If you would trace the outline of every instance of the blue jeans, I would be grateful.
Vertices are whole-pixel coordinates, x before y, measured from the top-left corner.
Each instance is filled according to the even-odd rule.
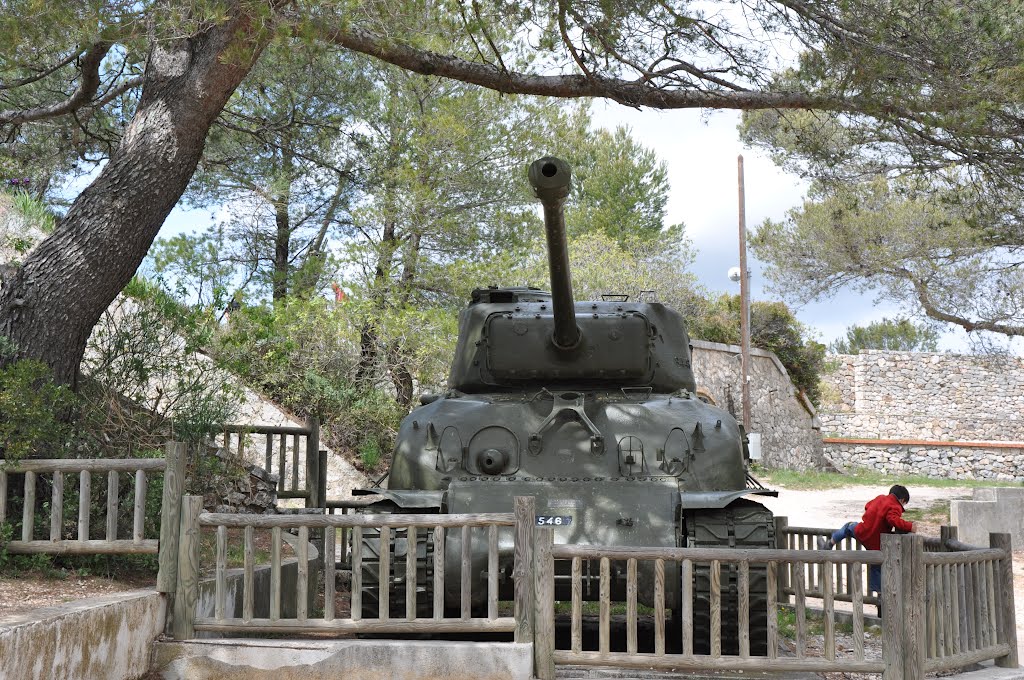
[[[839,529],[834,532],[831,537],[834,544],[839,545],[844,539],[851,538],[855,538],[854,530],[858,523],[856,522],[848,522]]]
[[[880,593],[881,587],[881,565],[869,565],[868,576],[868,588],[869,592],[873,592]],[[843,539],[851,538],[855,538],[855,529],[858,523],[856,522],[848,522],[839,529],[834,532],[831,537],[833,542],[838,546]]]

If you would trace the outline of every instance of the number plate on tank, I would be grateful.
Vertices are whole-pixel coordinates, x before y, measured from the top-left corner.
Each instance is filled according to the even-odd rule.
[[[540,515],[536,515],[536,522],[537,526],[567,526],[572,524],[572,516]]]

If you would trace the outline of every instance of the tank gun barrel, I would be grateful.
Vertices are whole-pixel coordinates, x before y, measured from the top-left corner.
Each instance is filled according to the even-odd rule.
[[[551,283],[554,324],[553,342],[557,348],[569,350],[579,346],[580,334],[576,321],[568,254],[564,213],[564,204],[569,192],[571,180],[571,171],[568,163],[558,158],[547,156],[532,163],[529,169],[529,179],[536,197],[542,201],[546,232]]]

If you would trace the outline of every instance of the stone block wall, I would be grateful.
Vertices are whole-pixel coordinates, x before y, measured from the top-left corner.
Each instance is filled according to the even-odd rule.
[[[278,476],[267,472],[262,468],[238,458],[220,448],[210,448],[210,452],[223,462],[225,473],[208,480],[203,503],[207,510],[220,513],[268,514],[277,514],[277,500]]]
[[[979,446],[933,445],[906,443],[885,443],[893,440],[882,440],[878,443],[849,443],[826,437],[825,442],[825,454],[839,469],[864,468],[892,474],[921,475],[938,478],[963,479],[987,479],[1005,481],[1024,481],[1024,443],[1020,447],[1000,448]]]
[[[818,407],[825,440],[825,455],[839,468],[865,467],[887,472],[923,474],[928,476],[966,479],[981,478],[1024,481],[1024,359],[1008,356],[984,356],[866,350],[857,355],[837,355],[838,368],[824,379],[830,384],[832,398]]]
[[[795,389],[785,368],[773,353],[752,347],[751,354],[751,430],[762,435],[762,464],[766,466],[802,470],[827,467],[828,463],[823,454],[822,439],[814,407]],[[704,389],[714,400],[716,405],[729,411],[737,420],[742,418],[742,387],[738,346],[695,340],[691,341],[693,348],[693,367],[699,391]]]

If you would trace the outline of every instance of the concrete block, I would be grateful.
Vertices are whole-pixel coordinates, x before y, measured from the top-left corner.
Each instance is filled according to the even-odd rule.
[[[296,617],[296,601],[298,570],[298,561],[293,558],[282,560],[281,575],[281,617],[287,619]],[[258,618],[268,618],[270,609],[270,589],[271,569],[270,565],[261,565],[254,568],[254,616]],[[243,608],[244,588],[244,569],[226,569],[227,617],[241,617]],[[199,583],[199,597],[196,608],[196,617],[214,617],[215,611],[216,582],[212,579],[206,579]],[[307,611],[312,612],[316,604],[318,589],[314,586],[307,589]],[[321,569],[321,561],[317,555],[315,560],[311,559],[308,566],[314,585]],[[218,633],[197,632],[199,638],[209,638],[220,637]]]
[[[154,591],[146,590],[87,599],[64,605],[39,609],[28,613],[0,618],[0,678],[7,680],[126,680],[140,677],[148,671],[151,654],[151,644],[164,628],[165,606],[164,596]]]
[[[973,500],[955,500],[951,502],[950,513],[951,523],[958,527],[959,540],[972,545],[987,546],[990,532],[1006,533],[1010,534],[1013,547],[1019,550],[1024,544],[1024,524],[1019,520],[1024,514],[1024,487],[988,487],[975,489]]]
[[[165,680],[332,680],[339,678],[350,680],[380,680],[384,678],[407,680],[529,680],[532,676],[532,644],[497,642],[451,642],[416,640],[374,640],[286,641],[246,639],[217,641],[159,642],[154,645],[153,669]]]

